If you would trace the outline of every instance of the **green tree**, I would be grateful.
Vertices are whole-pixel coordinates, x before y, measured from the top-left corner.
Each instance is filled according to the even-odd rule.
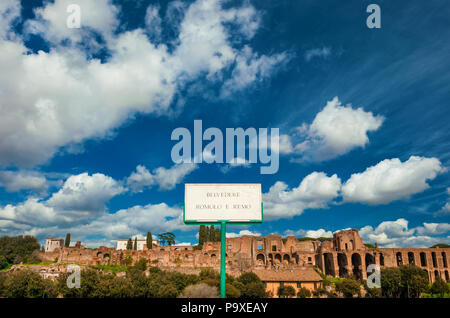
[[[170,232],[166,232],[164,233],[158,234],[159,239],[162,245],[165,245],[166,242],[169,246],[175,244],[175,234],[174,234]]]
[[[310,290],[304,287],[302,287],[297,293],[297,298],[307,298],[311,297],[311,293]]]
[[[278,296],[281,298],[285,298],[292,297],[296,295],[295,290],[292,286],[280,286],[278,290]]]
[[[3,296],[9,298],[47,298],[56,297],[56,289],[51,281],[43,279],[39,274],[28,270],[19,270],[19,271],[8,273],[3,283]]]
[[[203,245],[207,240],[206,233],[206,229],[205,225],[200,225],[199,230],[199,245]]]
[[[396,298],[400,297],[402,288],[401,283],[402,278],[400,269],[397,267],[390,267],[386,268],[381,268],[381,287],[382,295],[389,298]]]
[[[413,265],[405,265],[400,267],[402,292],[402,296],[408,298],[418,298],[421,294],[427,290],[428,286],[428,278],[427,274],[424,270],[417,266]]]
[[[215,240],[216,242],[220,242],[221,240],[221,229],[217,229],[219,228],[215,229]]]
[[[450,293],[450,289],[449,286],[442,278],[438,277],[437,277],[435,281],[432,285],[430,289],[430,292],[433,294],[440,295],[438,296],[443,297],[445,293]]]
[[[211,225],[209,229],[209,234],[208,241],[210,242],[214,242],[215,240],[215,230],[214,225]]]
[[[360,281],[350,278],[345,278],[339,282],[336,283],[336,291],[341,293],[347,298],[351,298],[356,294],[360,295],[360,290],[361,286],[360,285]]]
[[[65,247],[69,247],[70,245],[71,235],[72,234],[68,233],[67,232],[64,245]]]
[[[205,242],[209,242],[210,240],[209,241],[210,235],[210,228],[211,227],[207,226],[205,228]]]
[[[266,297],[265,285],[255,273],[247,272],[240,275],[237,279],[235,284],[232,284],[239,289],[241,293],[241,297],[246,298],[262,298]]]
[[[151,232],[148,232],[147,234],[146,241],[147,247],[148,249],[152,249],[153,241]]]
[[[4,236],[0,238],[0,270],[12,264],[16,264],[22,262],[27,263],[33,252],[40,249],[40,246],[35,237],[31,236],[20,236],[14,237]]]
[[[129,238],[127,244],[126,248],[128,249],[126,250],[132,250],[133,248],[133,243],[131,238]]]
[[[137,237],[135,237],[133,248],[133,250],[137,250]]]

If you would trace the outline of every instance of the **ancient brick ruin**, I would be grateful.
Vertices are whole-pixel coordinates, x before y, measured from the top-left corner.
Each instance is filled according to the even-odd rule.
[[[337,277],[351,274],[360,279],[367,279],[367,265],[376,264],[382,267],[395,267],[406,264],[414,264],[426,271],[430,282],[434,282],[438,276],[450,283],[448,266],[449,260],[450,248],[381,248],[377,246],[370,248],[365,246],[356,228],[335,233],[331,241],[301,241],[290,235],[284,240],[281,235],[269,235],[261,237],[251,236],[245,236],[227,239],[227,272],[233,275],[238,275],[242,272],[264,270],[285,271],[296,270],[300,268],[316,266],[325,274]],[[142,251],[129,250],[118,250],[114,248],[100,247],[96,249],[88,249],[79,244],[75,247],[62,247],[50,252],[43,252],[41,256],[45,261],[57,260],[57,264],[82,264],[86,265],[121,264],[127,257],[131,257],[133,263],[142,258],[147,259],[152,265],[184,271],[204,267],[220,268],[220,242],[209,242],[204,244],[202,250],[196,250],[191,246],[153,246],[152,250],[145,247]]]

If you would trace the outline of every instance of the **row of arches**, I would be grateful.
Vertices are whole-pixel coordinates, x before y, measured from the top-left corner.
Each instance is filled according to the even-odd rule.
[[[407,263],[404,263],[403,259],[403,255],[400,251],[396,253],[396,258],[397,266],[399,266],[409,264],[419,265],[422,267],[428,267],[427,256],[425,252],[420,252],[419,257],[419,263],[416,264],[415,253],[411,251],[407,253]],[[433,251],[431,254],[432,267],[437,268],[435,267],[439,267],[438,265],[437,256],[436,252]],[[446,252],[441,252],[441,255],[443,264],[442,264],[444,268],[448,268],[447,257]]]
[[[266,260],[266,255],[262,253],[260,253],[256,255],[256,264],[259,265],[265,265],[269,264],[271,265],[279,263],[283,263],[288,264],[295,260],[295,258],[290,256],[289,254],[272,253],[267,254],[267,258]]]

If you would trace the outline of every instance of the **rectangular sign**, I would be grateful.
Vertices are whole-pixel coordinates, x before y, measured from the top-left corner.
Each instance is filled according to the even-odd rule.
[[[223,221],[234,223],[245,223],[262,222],[261,184],[185,184],[185,198],[184,219],[185,223],[215,223]]]

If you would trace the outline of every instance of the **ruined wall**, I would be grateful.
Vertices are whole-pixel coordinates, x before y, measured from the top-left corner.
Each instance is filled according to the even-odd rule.
[[[298,241],[294,236],[289,236],[285,240],[279,235],[269,235],[261,237],[251,236],[244,236],[237,238],[226,238],[226,262],[227,272],[237,275],[242,272],[258,269],[292,269],[300,267],[315,265],[325,274],[337,277],[352,275],[359,279],[367,279],[367,266],[374,264],[384,267],[394,267],[406,264],[414,264],[421,267],[426,271],[431,283],[439,276],[450,283],[449,272],[449,261],[450,249],[435,248],[431,249],[427,248],[420,249],[408,248],[369,248],[365,246],[356,228],[335,233],[332,241]],[[154,266],[179,270],[196,270],[202,267],[220,268],[220,242],[206,242],[201,250],[194,250],[192,246],[162,246],[136,251],[117,250],[113,248],[101,247],[97,249],[87,249],[79,244],[75,247],[63,247],[52,252],[41,253],[42,260],[53,261],[57,258],[58,264],[78,264],[91,265],[122,264],[126,258],[130,257],[133,264],[142,258],[146,259]]]

